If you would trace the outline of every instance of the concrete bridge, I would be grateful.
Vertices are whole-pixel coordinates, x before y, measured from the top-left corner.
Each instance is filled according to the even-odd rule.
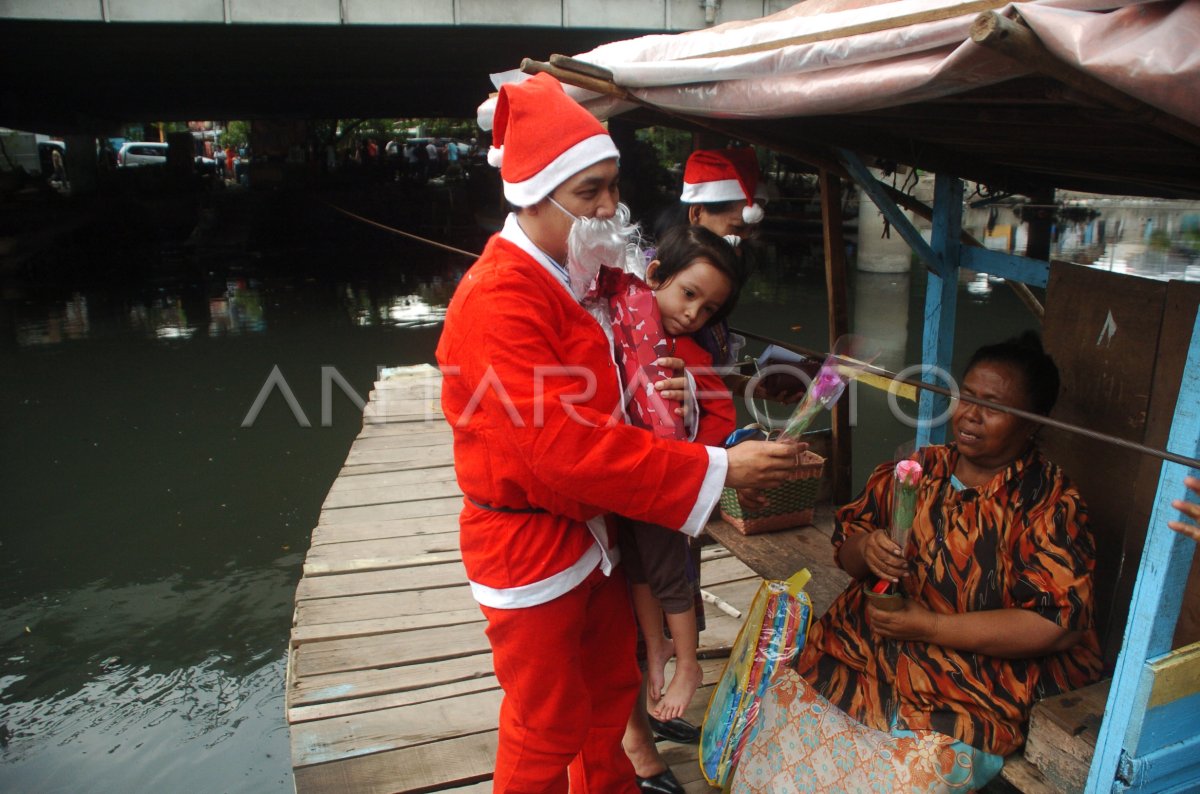
[[[60,133],[99,133],[127,121],[250,118],[416,117],[425,116],[473,117],[475,106],[491,89],[487,74],[513,68],[525,56],[544,58],[554,52],[577,53],[605,42],[650,33],[694,29],[729,20],[756,18],[793,4],[791,0],[289,0],[0,0],[0,126]]]

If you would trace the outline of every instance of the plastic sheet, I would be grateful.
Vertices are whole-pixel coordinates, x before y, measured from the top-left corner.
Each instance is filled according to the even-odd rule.
[[[735,641],[730,658],[710,698],[702,728],[699,759],[704,778],[713,786],[724,788],[741,753],[757,732],[756,719],[764,692],[777,671],[793,665],[804,643],[811,620],[812,605],[808,595],[803,589],[812,576],[805,568],[786,581],[764,581],[755,596],[746,620]]]
[[[574,57],[613,71],[615,82],[649,103],[677,112],[720,118],[776,118],[851,113],[936,99],[1027,75],[1025,67],[970,41],[969,26],[981,10],[978,3],[940,0],[904,0],[882,3],[865,0],[809,0],[770,16],[673,35],[653,35],[610,43]],[[1200,80],[1200,4],[1194,0],[1031,0],[995,9],[1008,17],[1020,14],[1050,51],[1064,62],[1192,124],[1200,122],[1200,104],[1194,100]],[[630,104],[575,88],[567,91],[602,119],[630,109]],[[757,52],[726,54],[732,49],[759,47]]]

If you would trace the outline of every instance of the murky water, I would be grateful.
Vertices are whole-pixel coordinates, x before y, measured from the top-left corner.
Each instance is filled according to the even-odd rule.
[[[446,302],[466,260],[343,228],[321,245],[265,252],[265,256],[223,255],[161,269],[135,282],[70,291],[9,287],[0,305],[0,504],[0,790],[33,792],[224,791],[291,791],[290,755],[283,706],[284,659],[296,583],[318,509],[360,425],[360,409],[336,384],[322,405],[322,379],[336,373],[364,398],[378,367],[430,362]],[[813,348],[826,347],[824,276],[812,258],[775,250],[743,297],[733,324]],[[883,364],[894,369],[918,359],[923,275],[907,276],[856,275],[852,316],[884,341]],[[1003,338],[1031,324],[1008,288],[982,277],[963,284],[958,351],[965,358],[978,343]],[[891,416],[883,394],[862,390],[855,436],[855,483],[912,434]],[[244,427],[264,383],[277,366],[302,416],[276,391]]]

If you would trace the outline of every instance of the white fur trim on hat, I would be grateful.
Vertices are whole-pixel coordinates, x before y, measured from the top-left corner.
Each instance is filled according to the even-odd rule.
[[[680,201],[684,203],[699,204],[718,203],[732,201],[746,201],[746,194],[737,178],[714,181],[695,183],[685,183],[681,192]]]
[[[542,200],[569,178],[589,167],[604,160],[619,158],[619,153],[610,136],[606,133],[591,136],[580,141],[565,151],[530,178],[518,183],[504,182],[504,194],[506,199],[517,207],[529,207]]]

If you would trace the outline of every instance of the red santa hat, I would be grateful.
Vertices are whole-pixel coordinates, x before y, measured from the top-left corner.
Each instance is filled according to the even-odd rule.
[[[501,86],[493,118],[493,145],[488,154],[488,162],[501,170],[505,199],[519,207],[531,206],[544,198],[571,176],[601,161],[620,157],[618,150],[604,127],[592,114],[565,94],[559,81],[544,72],[529,79]]]
[[[755,200],[762,197],[760,193],[758,161],[753,148],[710,150],[697,150],[689,157],[685,167],[683,188],[680,199],[683,203],[694,204],[720,203],[734,201],[746,201],[742,216],[746,223],[753,224],[761,222],[765,214],[762,205]]]

